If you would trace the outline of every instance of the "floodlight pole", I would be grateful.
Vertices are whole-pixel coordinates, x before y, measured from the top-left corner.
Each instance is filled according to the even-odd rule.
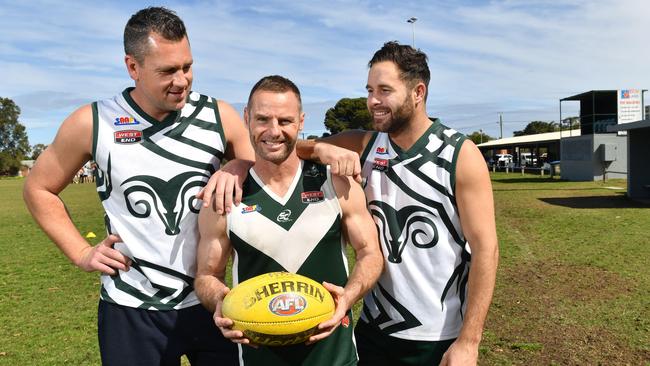
[[[414,17],[412,17],[406,20],[408,21],[406,22],[411,23],[412,27],[412,47],[415,48],[415,44],[414,29],[414,25],[418,18]]]
[[[500,139],[504,138],[503,137],[503,126],[502,113],[499,113],[499,117],[500,133]]]

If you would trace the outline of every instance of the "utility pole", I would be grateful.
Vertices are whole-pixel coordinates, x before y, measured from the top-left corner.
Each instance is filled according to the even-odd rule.
[[[407,22],[412,24],[412,47],[415,48],[414,28],[414,23],[419,19],[415,17],[412,17],[408,19],[407,18]]]
[[[482,129],[479,130],[480,134],[480,142],[482,145],[483,141],[483,133]]]
[[[502,114],[503,113],[499,112],[499,117],[500,133],[500,139],[504,138],[503,137],[503,123]]]

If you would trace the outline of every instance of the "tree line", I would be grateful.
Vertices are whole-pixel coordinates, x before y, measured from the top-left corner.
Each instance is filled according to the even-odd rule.
[[[21,161],[31,159],[35,160],[48,145],[38,144],[30,146],[24,125],[19,122],[20,109],[11,99],[0,97],[0,175],[16,175],[21,167]],[[354,129],[372,130],[372,121],[366,105],[367,98],[361,97],[359,98],[342,98],[331,108],[325,114],[324,124],[329,132],[324,135],[335,134],[345,130]],[[532,121],[522,130],[513,132],[513,136],[520,136],[559,131],[561,126],[556,122]],[[477,144],[496,139],[480,130],[466,135],[471,141]],[[569,117],[562,122],[573,127],[579,127],[578,117]],[[318,136],[310,136],[307,138],[315,138]]]
[[[21,161],[26,160],[36,159],[46,147],[43,143],[30,146],[25,126],[19,122],[20,109],[12,99],[0,97],[0,175],[5,175],[16,176],[21,167]]]

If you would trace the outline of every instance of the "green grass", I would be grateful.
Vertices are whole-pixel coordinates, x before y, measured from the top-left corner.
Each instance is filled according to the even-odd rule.
[[[493,183],[501,257],[494,299],[488,318],[480,351],[480,365],[577,364],[649,364],[650,358],[650,206],[632,203],[624,197],[624,191],[605,188],[612,186],[625,188],[625,181],[591,182],[566,182],[529,175],[493,173]],[[21,195],[23,179],[2,179],[0,183],[0,251],[0,365],[99,365],[96,331],[96,311],[100,279],[96,273],[85,273],[72,266],[34,223],[24,207]],[[91,230],[97,234],[96,243],[104,236],[102,210],[92,183],[67,187],[62,196],[78,228],[84,235]]]

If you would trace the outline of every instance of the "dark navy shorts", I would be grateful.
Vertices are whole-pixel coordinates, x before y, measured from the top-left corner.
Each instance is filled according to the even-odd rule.
[[[359,359],[358,366],[405,366],[438,365],[443,355],[455,339],[440,341],[417,341],[401,339],[384,334],[376,328],[369,325],[363,321],[359,320],[355,328],[355,335]]]
[[[238,350],[235,344],[224,338],[214,323],[212,316],[201,304],[180,310],[162,311],[152,311],[122,306],[100,300],[98,311],[98,331],[101,357],[103,366],[127,366],[132,365],[155,366],[179,366],[181,355],[186,355],[192,366],[204,366],[238,365]]]

